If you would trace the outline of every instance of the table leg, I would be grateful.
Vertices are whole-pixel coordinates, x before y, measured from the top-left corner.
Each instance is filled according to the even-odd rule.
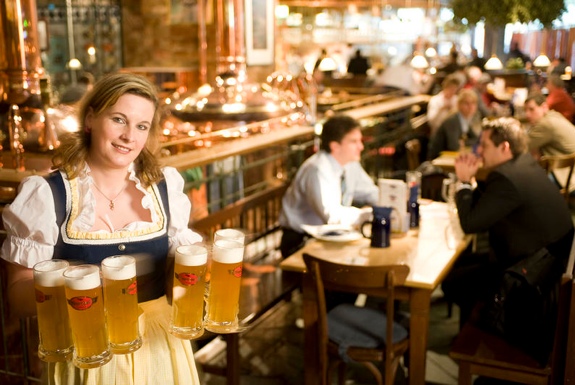
[[[227,364],[226,369],[227,385],[240,385],[240,365],[239,342],[239,333],[225,334],[226,346],[226,354]]]
[[[410,336],[409,359],[409,385],[423,385],[425,382],[425,376],[426,356],[429,327],[429,316],[430,310],[431,290],[417,288],[413,288],[410,297]]]
[[[304,383],[307,385],[317,385],[322,383],[320,375],[321,370],[319,360],[317,333],[316,330],[318,313],[317,315],[316,299],[312,285],[311,279],[305,279],[309,277],[304,276],[302,284],[302,304],[304,324],[304,371],[305,379]]]

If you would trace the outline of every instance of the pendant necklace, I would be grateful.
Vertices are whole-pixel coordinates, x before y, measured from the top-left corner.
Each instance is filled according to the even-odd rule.
[[[94,181],[92,181],[92,182],[94,186],[101,195],[109,201],[109,206],[110,210],[114,211],[115,206],[114,202],[118,197],[126,188],[128,184],[126,183],[122,188],[116,195],[113,199],[111,199],[103,193]]]

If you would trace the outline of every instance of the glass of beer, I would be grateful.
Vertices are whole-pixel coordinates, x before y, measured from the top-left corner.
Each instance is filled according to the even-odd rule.
[[[203,319],[205,288],[205,277],[207,266],[208,252],[204,246],[196,245],[179,246],[176,250],[173,284],[172,316],[170,328],[170,332],[178,338],[187,339],[199,338],[204,332]]]
[[[103,280],[103,289],[108,335],[111,349],[114,354],[124,354],[132,352],[140,348],[142,344],[142,340],[139,332],[138,313],[137,283],[136,272],[136,261],[132,256],[122,255],[106,257],[101,264]]]
[[[239,300],[243,262],[244,246],[243,241],[232,238],[220,238],[214,240],[212,256],[211,276],[208,293],[207,305],[207,312],[205,322],[205,328],[210,331],[216,333],[230,333],[238,331],[238,322]]]
[[[63,272],[69,267],[68,261],[55,259],[40,262],[34,265],[33,269],[37,314],[39,333],[39,340],[38,355],[41,360],[48,362],[66,361],[72,359],[73,347],[73,343],[68,318]]]
[[[97,265],[86,265],[69,266],[64,272],[66,297],[68,305],[68,313],[74,347],[73,362],[75,366],[84,369],[99,367],[107,363],[112,357],[106,327],[103,296],[100,275],[100,270]]]

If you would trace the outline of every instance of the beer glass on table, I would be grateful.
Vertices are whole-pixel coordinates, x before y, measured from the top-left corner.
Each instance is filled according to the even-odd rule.
[[[110,350],[105,319],[104,305],[99,266],[86,264],[69,267],[64,271],[66,297],[68,304],[68,312],[74,347],[73,362],[75,366],[84,369],[99,367],[110,361],[112,354]]]
[[[212,251],[211,275],[206,308],[205,329],[215,333],[230,333],[237,332],[239,327],[238,322],[239,301],[243,263],[244,245],[245,236],[241,231],[233,229],[223,229],[215,233]]]
[[[142,344],[142,340],[139,332],[138,313],[137,283],[136,270],[136,262],[134,257],[125,255],[117,255],[105,258],[101,264],[103,280],[103,289],[108,335],[111,349],[114,354],[124,354],[132,352],[140,348]]]
[[[33,268],[37,314],[39,333],[39,340],[38,355],[41,360],[48,362],[66,361],[72,359],[73,345],[68,318],[63,272],[69,267],[69,263],[65,260],[53,259],[37,263]]]
[[[204,246],[196,245],[179,246],[176,250],[173,284],[172,315],[170,330],[171,334],[183,339],[192,339],[200,337],[204,333],[203,318],[205,291],[205,276],[207,268],[208,251]]]

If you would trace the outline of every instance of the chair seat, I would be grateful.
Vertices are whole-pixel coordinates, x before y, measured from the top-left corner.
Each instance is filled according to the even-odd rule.
[[[354,350],[356,354],[361,354],[360,349],[353,349],[358,348],[373,349],[382,347],[387,343],[385,333],[385,326],[388,322],[387,317],[384,313],[376,309],[359,307],[349,304],[342,304],[337,306],[329,312],[327,316],[328,324],[328,333],[329,339],[339,345],[339,356],[348,363],[351,359],[358,360],[352,357],[351,351]],[[397,343],[407,338],[409,334],[406,328],[394,321],[393,328],[393,339],[392,343]]]
[[[520,349],[511,345],[501,338],[495,335],[480,329],[468,322],[462,329],[453,344],[449,353],[450,357],[457,361],[471,361],[497,368],[518,370],[523,372],[544,375],[549,375],[551,372],[549,365],[543,366],[535,359]]]

